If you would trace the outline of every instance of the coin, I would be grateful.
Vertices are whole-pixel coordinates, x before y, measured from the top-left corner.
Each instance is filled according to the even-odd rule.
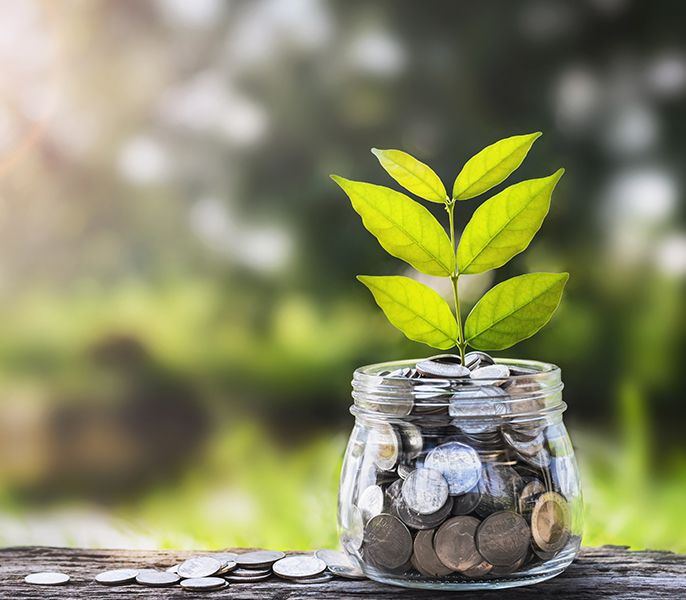
[[[481,473],[481,462],[476,452],[470,446],[457,442],[449,442],[433,448],[427,455],[424,464],[426,468],[435,470],[441,473],[449,485],[449,494],[454,495],[460,495],[471,489],[478,483]]]
[[[456,355],[446,354],[448,355],[440,355],[421,361],[416,364],[417,371],[424,377],[457,378],[469,376],[470,372],[468,368],[462,365],[460,357]]]
[[[465,366],[471,370],[473,370],[481,366],[486,366],[494,364],[493,358],[489,355],[485,353],[476,351],[465,354]]]
[[[233,570],[230,574],[235,577],[249,577],[265,575],[269,575],[272,573],[271,566],[266,568],[261,568],[257,569],[249,568],[237,568]]]
[[[529,456],[534,455],[542,450],[545,442],[544,436],[541,430],[536,431],[533,436],[534,437],[503,428],[501,434],[506,443],[520,454],[524,454]]]
[[[217,572],[217,575],[223,575],[230,572],[234,571],[237,567],[237,563],[233,561],[227,561],[222,564],[222,565],[221,569]]]
[[[423,449],[423,438],[421,430],[415,425],[411,423],[403,423],[398,426],[404,458],[404,460],[411,460],[420,455]]]
[[[228,582],[226,580],[219,577],[204,577],[200,578],[191,578],[185,579],[180,582],[181,587],[190,591],[212,591],[222,589],[228,586]]]
[[[178,564],[171,566],[166,569],[167,572],[177,574],[179,564]]]
[[[483,465],[481,477],[478,486],[481,493],[481,499],[475,510],[478,515],[485,516],[502,510],[515,510],[519,491],[523,486],[523,481],[521,477],[511,466],[491,463],[487,463]]]
[[[381,423],[374,426],[369,433],[367,444],[373,454],[374,461],[380,469],[389,471],[393,469],[398,459],[400,442],[398,435],[393,426],[387,423]]]
[[[501,577],[513,573],[522,567],[527,561],[528,553],[526,555],[514,563],[510,565],[500,566],[493,566],[489,574],[494,577]]]
[[[271,567],[276,561],[285,557],[285,553],[280,551],[258,550],[240,554],[235,559],[237,565],[244,568],[252,568]]]
[[[317,576],[306,578],[294,578],[290,580],[294,583],[301,584],[320,584],[327,583],[333,579],[332,575],[328,573],[323,573]]]
[[[434,537],[434,546],[436,554],[442,563],[453,570],[461,572],[471,569],[484,560],[477,550],[474,537],[480,520],[470,516],[457,516],[445,521],[437,531]]]
[[[103,572],[99,574],[95,577],[95,581],[104,585],[121,585],[134,582],[138,574],[138,570],[132,569],[116,569]]]
[[[452,569],[444,565],[440,560],[435,552],[433,542],[435,530],[431,529],[429,530],[419,531],[414,538],[413,547],[413,563],[419,572],[426,576],[433,577],[438,577],[445,576],[451,573]]]
[[[328,550],[324,549],[315,551],[315,556],[325,562],[328,568],[333,574],[343,578],[358,579],[365,579],[366,577],[363,572],[352,560],[348,555],[342,552],[334,550]]]
[[[377,485],[370,485],[361,494],[357,504],[362,514],[363,520],[366,522],[371,518],[383,512],[384,504],[384,494],[382,488]]]
[[[462,574],[467,577],[475,579],[478,579],[488,574],[492,573],[494,566],[487,561],[483,560],[481,562],[468,569],[462,571]]]
[[[412,553],[412,537],[409,531],[399,518],[385,513],[374,517],[366,524],[363,548],[365,553],[372,561],[382,567],[393,569],[399,567],[409,561]]]
[[[453,516],[466,515],[474,511],[481,499],[481,492],[479,491],[478,486],[463,494],[453,497],[453,506],[451,512]]]
[[[506,365],[498,364],[493,364],[486,366],[481,366],[471,371],[470,376],[473,379],[482,380],[480,379],[489,380],[493,380],[500,383],[505,381],[510,375],[510,370]]]
[[[327,568],[326,562],[316,557],[307,555],[293,555],[281,559],[275,562],[272,566],[272,570],[277,576],[288,579],[299,579],[317,576],[324,572]]]
[[[177,574],[183,578],[201,578],[213,576],[222,569],[223,563],[216,559],[210,556],[201,556],[197,557],[193,557],[181,563],[177,569]]]
[[[540,494],[545,493],[546,489],[544,484],[539,479],[535,479],[528,482],[522,489],[519,495],[518,504],[519,513],[525,516],[530,515]]]
[[[449,487],[447,481],[439,471],[427,468],[418,468],[407,476],[402,485],[402,493],[403,499],[408,507],[415,512],[423,515],[435,513],[445,505],[449,495]]]
[[[165,571],[161,571],[153,569],[144,569],[139,571],[136,577],[136,583],[150,587],[164,587],[174,585],[180,581],[180,577],[176,574]]]
[[[69,582],[70,578],[68,575],[58,572],[40,572],[27,575],[24,579],[25,582],[29,584],[50,586],[63,585]]]
[[[423,515],[415,512],[408,508],[401,496],[393,503],[393,512],[409,527],[413,529],[420,530],[433,529],[437,527],[451,515],[453,503],[452,497],[449,496],[444,506],[434,513]]]
[[[229,574],[224,577],[227,581],[234,583],[256,583],[268,580],[272,575],[271,571],[270,573],[247,576],[237,576],[232,573]]]
[[[570,534],[571,513],[567,501],[559,494],[555,492],[545,492],[537,500],[531,516],[532,532],[535,545],[542,551],[546,553],[555,553],[562,549],[568,541]]]
[[[500,511],[489,516],[479,525],[475,538],[478,551],[487,561],[496,566],[502,566],[511,565],[526,556],[531,540],[531,531],[525,519],[520,515],[511,511]]]
[[[405,463],[400,463],[397,468],[397,474],[402,480],[406,479],[409,474],[416,469],[416,465],[413,465]]]

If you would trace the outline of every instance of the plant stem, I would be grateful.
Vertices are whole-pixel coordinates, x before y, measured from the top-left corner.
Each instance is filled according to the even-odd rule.
[[[464,365],[466,344],[464,338],[463,327],[461,315],[458,286],[459,274],[456,267],[454,272],[450,278],[452,284],[456,319],[458,327],[458,335],[457,346],[459,349],[461,359]],[[454,212],[455,201],[451,200],[446,203],[446,207],[449,217],[449,230],[451,243],[454,252],[456,252],[455,237]]]

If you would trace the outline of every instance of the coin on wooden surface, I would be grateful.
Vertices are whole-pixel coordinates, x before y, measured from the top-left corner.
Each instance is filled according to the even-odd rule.
[[[481,462],[476,451],[468,445],[458,442],[448,442],[435,447],[426,456],[424,467],[439,471],[447,481],[450,495],[458,495],[463,494],[473,488],[478,483],[481,473]]]
[[[383,513],[372,518],[365,527],[364,541],[363,546],[365,554],[377,565],[391,569],[395,569],[408,562],[412,554],[412,536],[407,528],[400,519],[392,515]]]
[[[333,580],[333,575],[327,573],[323,573],[317,576],[305,578],[293,578],[289,580],[294,583],[303,585],[322,584],[327,583]]]
[[[352,579],[365,579],[366,577],[361,569],[351,557],[343,552],[337,550],[322,549],[315,551],[315,556],[325,562],[330,572],[340,577]]]
[[[555,492],[547,492],[540,495],[537,500],[531,515],[532,533],[535,545],[545,553],[555,553],[561,550],[566,544],[570,535],[571,515],[568,503],[563,496]]]
[[[113,569],[115,570],[110,570],[100,573],[95,577],[95,581],[101,584],[114,586],[118,585],[122,585],[134,582],[138,574],[138,570],[134,569]]]
[[[285,553],[280,551],[258,550],[237,555],[234,560],[240,567],[247,568],[255,568],[270,567],[275,562],[285,557]]]
[[[223,578],[228,581],[234,583],[257,583],[265,581],[272,577],[272,573],[271,572],[264,574],[257,574],[250,576],[238,576],[233,573],[230,573]]]
[[[261,568],[257,569],[249,568],[236,568],[229,574],[235,577],[249,577],[263,575],[269,575],[272,573],[271,566],[266,568]]]
[[[226,588],[228,586],[228,582],[224,579],[220,577],[204,577],[200,578],[190,578],[182,580],[180,584],[183,589],[191,591],[213,591]]]
[[[434,546],[437,556],[444,565],[455,571],[463,572],[474,567],[483,561],[483,557],[478,552],[475,542],[475,534],[479,525],[479,520],[470,516],[457,516],[445,521],[437,531],[434,537]]]
[[[38,572],[27,575],[24,579],[25,583],[36,585],[43,585],[50,586],[63,585],[69,582],[70,578],[68,575],[58,572]]]
[[[164,587],[174,585],[180,581],[180,577],[176,574],[165,571],[161,571],[153,569],[144,569],[139,571],[135,581],[139,584],[151,587]]]
[[[435,531],[434,529],[420,531],[416,534],[413,544],[413,563],[419,572],[430,577],[438,577],[445,576],[452,573],[452,569],[444,565],[437,556],[434,547],[433,542]]]
[[[408,475],[402,486],[402,496],[409,509],[423,515],[435,513],[445,505],[449,495],[449,484],[438,470],[427,468],[418,468]]]
[[[512,511],[500,511],[489,516],[479,525],[475,537],[478,551],[487,561],[496,566],[504,566],[513,564],[526,556],[531,540],[531,531],[525,519],[520,515]]]
[[[327,569],[327,564],[322,560],[314,556],[306,555],[292,555],[279,560],[272,565],[272,570],[277,576],[288,579],[298,579],[312,577],[319,575]]]
[[[213,576],[222,569],[223,563],[214,557],[208,556],[198,556],[186,560],[179,565],[177,569],[177,574],[183,578],[201,578]]]

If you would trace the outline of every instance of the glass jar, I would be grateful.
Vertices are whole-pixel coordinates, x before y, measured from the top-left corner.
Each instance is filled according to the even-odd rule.
[[[433,378],[419,376],[412,361],[377,364],[355,370],[351,412],[356,420],[346,451],[340,481],[338,517],[342,546],[351,559],[373,580],[405,587],[439,589],[503,588],[540,582],[561,573],[573,560],[580,546],[582,527],[582,495],[573,449],[562,419],[563,410],[561,371],[557,366],[540,362],[506,359],[495,362],[509,367],[509,375],[498,374],[499,379]]]

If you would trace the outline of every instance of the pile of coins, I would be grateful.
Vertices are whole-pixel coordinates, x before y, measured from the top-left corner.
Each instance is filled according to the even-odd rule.
[[[386,385],[411,379],[414,393],[393,395],[393,401],[369,409],[386,415],[362,420],[368,432],[351,503],[342,502],[342,541],[347,552],[377,573],[430,579],[451,577],[457,580],[487,580],[524,572],[561,554],[566,549],[577,549],[581,539],[572,531],[572,510],[563,490],[570,477],[576,477],[573,461],[565,445],[566,431],[540,414],[545,402],[533,371],[497,363],[486,353],[472,352],[462,362],[459,356],[443,355],[418,362],[415,366],[379,373]],[[566,493],[571,496],[577,492],[572,488]]]
[[[95,582],[107,586],[116,586],[134,584],[150,587],[170,587],[178,585],[189,591],[215,591],[225,589],[230,584],[245,584],[263,582],[275,576],[297,584],[318,584],[330,582],[335,576],[352,579],[364,579],[364,575],[343,552],[332,550],[318,550],[312,555],[301,554],[287,556],[281,551],[260,550],[240,554],[232,553],[218,553],[190,558],[181,563],[165,569],[118,569],[102,572],[95,576]],[[65,585],[71,580],[67,574],[53,572],[27,574],[24,582],[36,585]]]

